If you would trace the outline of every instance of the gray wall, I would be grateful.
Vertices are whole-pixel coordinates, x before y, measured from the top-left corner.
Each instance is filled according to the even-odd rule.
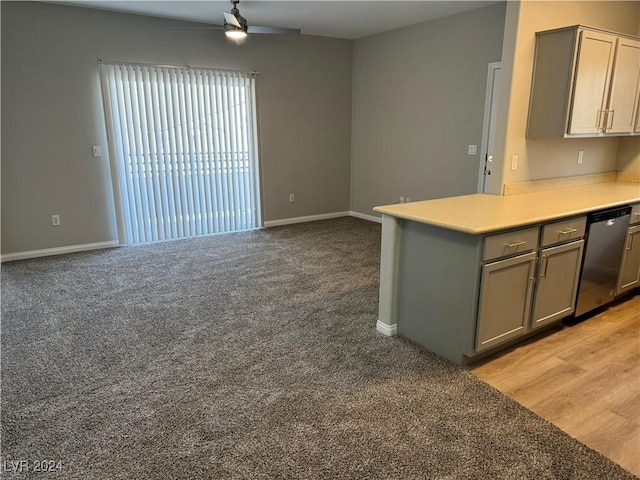
[[[477,190],[480,155],[467,156],[467,145],[476,144],[480,152],[488,63],[501,60],[505,10],[505,3],[500,3],[483,8],[358,40],[354,47],[351,210],[371,216],[373,206],[397,202],[400,196],[410,197],[411,201],[472,193]]]
[[[352,41],[305,36],[282,37],[262,35],[239,47],[228,44],[220,31],[176,31],[169,28],[187,24],[172,20],[32,2],[2,2],[2,254],[115,240],[116,236],[97,59],[164,64],[204,66],[260,71],[258,95],[260,120],[264,221],[349,210]],[[91,145],[103,145],[103,159],[91,157]],[[61,215],[62,226],[51,225],[51,214]],[[289,193],[296,193],[296,202],[288,203]]]

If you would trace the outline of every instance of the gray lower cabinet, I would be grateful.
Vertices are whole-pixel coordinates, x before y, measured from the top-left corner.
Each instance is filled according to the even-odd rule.
[[[475,349],[479,352],[487,349],[523,334],[528,330],[533,290],[533,283],[535,272],[536,252],[526,254],[487,264],[482,267],[479,306],[478,310],[476,344]]]
[[[482,265],[481,273],[475,349],[478,353],[525,334],[532,330],[560,320],[574,313],[584,242],[585,216],[542,226],[540,238],[543,249]],[[485,238],[483,260],[492,252],[497,256],[510,252],[508,247],[517,245],[529,249],[538,247],[538,227]],[[505,244],[506,248],[488,248]]]
[[[584,240],[581,240],[540,250],[538,269],[531,322],[531,329],[538,328],[566,317],[574,312],[580,271],[580,266],[583,252]]]
[[[398,262],[397,329],[398,333],[434,352],[457,363],[465,363],[513,342],[539,328],[559,321],[574,312],[583,251],[586,220],[585,216],[512,230],[499,231],[489,235],[474,235],[408,220],[402,225]],[[630,280],[619,285],[623,289],[640,286],[640,225],[630,228],[626,246],[625,273],[621,277]]]
[[[640,286],[640,225],[628,227],[624,248],[623,256],[617,284],[616,293],[619,294],[634,288]]]

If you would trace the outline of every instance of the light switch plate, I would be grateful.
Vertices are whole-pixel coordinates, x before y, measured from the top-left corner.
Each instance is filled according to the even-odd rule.
[[[93,146],[93,157],[101,157],[101,147],[99,146]]]
[[[477,145],[468,145],[468,155],[476,155],[477,153]]]

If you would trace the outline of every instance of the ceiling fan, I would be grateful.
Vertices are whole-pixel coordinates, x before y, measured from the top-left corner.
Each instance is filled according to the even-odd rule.
[[[225,22],[221,25],[212,25],[209,27],[194,27],[197,29],[224,29],[226,37],[238,44],[244,43],[249,34],[300,34],[300,29],[265,26],[252,25],[248,25],[247,20],[241,15],[237,6],[240,0],[229,0],[233,7],[230,12],[223,12]]]

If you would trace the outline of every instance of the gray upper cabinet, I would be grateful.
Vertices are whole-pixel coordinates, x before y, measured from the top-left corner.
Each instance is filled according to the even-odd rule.
[[[640,90],[640,42],[637,38],[582,26],[575,26],[566,28],[536,33],[536,45],[527,130],[527,137],[535,138],[587,137],[617,135],[632,135],[640,130],[637,124],[639,103],[638,98]]]
[[[569,106],[569,117],[568,134],[598,134],[604,131],[607,120],[606,116],[607,108],[607,94],[609,89],[617,38],[615,36],[587,30],[578,31],[579,47],[575,70],[573,89],[573,97]]]
[[[607,115],[606,133],[629,134],[635,132],[638,127],[637,123],[640,94],[640,41],[624,37],[618,38]]]

